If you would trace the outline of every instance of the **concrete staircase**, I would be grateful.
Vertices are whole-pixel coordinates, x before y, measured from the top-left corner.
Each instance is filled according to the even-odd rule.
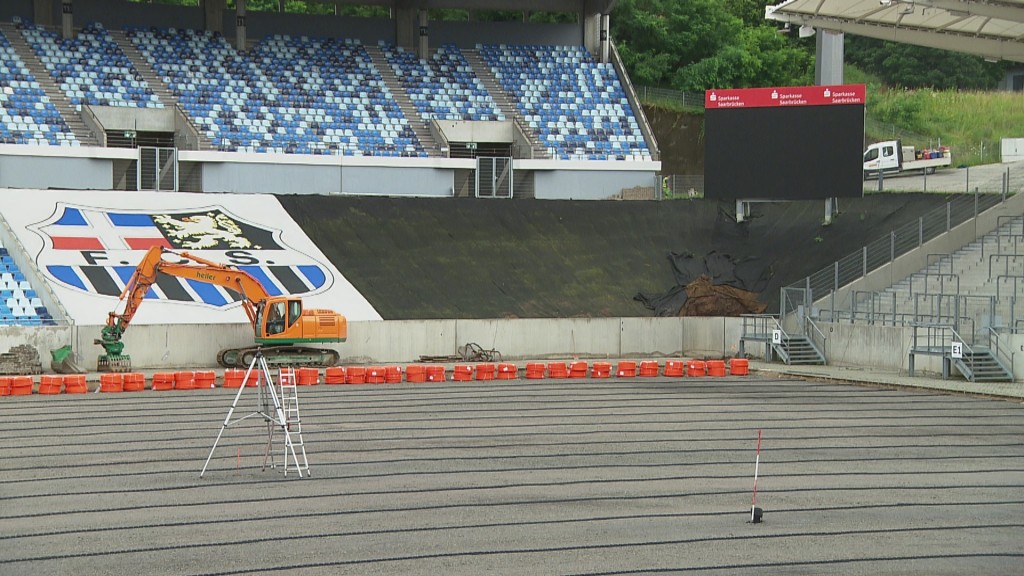
[[[377,46],[365,46],[373,64],[404,115],[417,138],[430,157],[439,157],[443,155],[437,142],[433,137],[426,122],[422,118],[395,74],[382,51]]]
[[[111,36],[150,87],[166,107],[177,109],[180,116],[192,126],[198,136],[200,150],[215,150],[214,145],[207,135],[194,124],[191,119],[181,106],[176,96],[160,76],[152,67],[148,60],[137,48],[125,32],[118,30],[109,30]]]
[[[936,322],[953,322],[953,316],[973,319],[976,328],[986,326],[991,317],[997,325],[1010,325],[1013,318],[1024,312],[1024,216],[1004,222],[1000,228],[953,253],[934,260],[929,266],[885,290],[871,295],[857,304],[858,318],[872,313],[879,318],[887,317],[899,323],[900,319],[923,321],[936,316],[949,316],[931,319]],[[995,299],[995,307],[989,304]]]
[[[781,344],[773,344],[773,351],[788,365],[826,365],[826,360],[824,356],[813,343],[810,339],[805,336],[784,336],[782,340]]]
[[[972,351],[965,351],[962,359],[955,359],[954,365],[966,379],[972,382],[1013,382],[1012,372],[987,349],[975,347]]]
[[[491,69],[482,58],[476,49],[462,49],[463,54],[475,73],[496,103],[499,109],[507,118],[516,120],[519,124],[530,143],[533,158],[551,158],[548,150],[541,142],[537,133],[533,130],[520,112],[510,96],[503,88]]]
[[[47,70],[15,25],[11,23],[0,23],[0,29],[7,38],[16,53],[37,81],[44,92],[61,115],[75,136],[83,146],[99,146],[99,139],[88,127],[82,119],[81,115],[64,93],[51,79]]]

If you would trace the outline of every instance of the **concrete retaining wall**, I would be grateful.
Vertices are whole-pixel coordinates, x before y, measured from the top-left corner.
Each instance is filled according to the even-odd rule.
[[[510,319],[350,322],[348,342],[334,346],[341,353],[344,364],[417,362],[421,356],[443,356],[455,354],[458,347],[470,343],[501,352],[503,360],[570,358],[602,359],[657,357],[716,357],[737,355],[743,323],[737,318],[574,318],[570,319]],[[215,368],[215,351],[225,348],[249,346],[252,342],[251,328],[246,324],[214,325],[135,325],[124,334],[125,349],[131,356],[137,369]],[[830,364],[905,372],[913,334],[911,328],[839,324],[819,324],[826,337],[825,350]],[[49,366],[50,351],[71,342],[80,365],[93,370],[101,349],[92,342],[100,333],[100,326],[44,328],[0,327],[0,353],[20,344],[35,345],[45,368]],[[1024,380],[1024,335],[1010,335],[1004,342],[1013,362],[1016,380]],[[941,374],[941,359],[933,356],[917,356],[916,369],[922,374]],[[756,359],[764,357],[764,347],[750,342],[745,351]]]

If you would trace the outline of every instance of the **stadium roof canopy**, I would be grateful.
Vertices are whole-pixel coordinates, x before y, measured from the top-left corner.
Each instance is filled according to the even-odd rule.
[[[788,0],[777,5],[766,7],[766,18],[796,25],[979,55],[991,60],[1004,60],[1024,62],[1024,0]]]

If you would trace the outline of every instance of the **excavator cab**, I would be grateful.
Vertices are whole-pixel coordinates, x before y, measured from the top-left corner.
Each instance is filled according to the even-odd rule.
[[[257,339],[274,340],[286,340],[290,341],[307,339],[308,335],[304,334],[304,326],[300,321],[303,314],[303,304],[301,299],[284,297],[271,297],[257,305],[256,333]]]

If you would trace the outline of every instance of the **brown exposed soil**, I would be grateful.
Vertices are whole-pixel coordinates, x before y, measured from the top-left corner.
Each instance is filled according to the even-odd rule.
[[[651,125],[661,153],[662,173],[666,175],[704,175],[704,164],[703,115],[675,112],[659,108],[645,106],[644,110]]]

